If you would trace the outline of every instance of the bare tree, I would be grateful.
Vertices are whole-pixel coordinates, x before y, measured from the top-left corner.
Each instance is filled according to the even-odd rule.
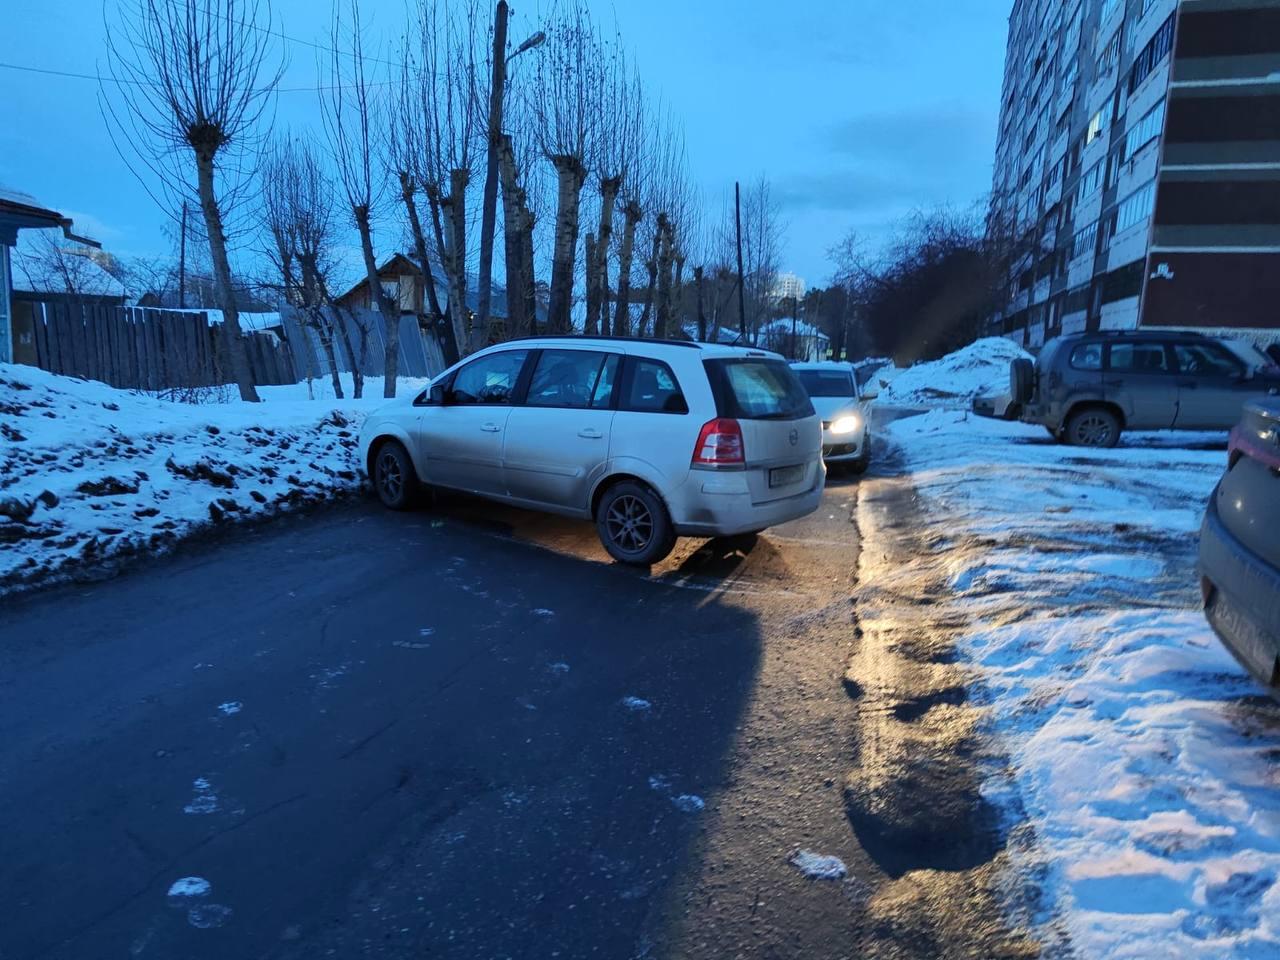
[[[767,320],[772,290],[776,279],[783,231],[778,202],[773,198],[769,181],[762,175],[743,189],[741,207],[743,266],[743,289],[748,335],[754,342],[763,323]],[[734,210],[731,197],[726,204],[720,242],[724,251],[722,255],[725,263],[735,262],[732,251],[735,240]]]
[[[48,231],[40,230],[24,236],[14,252],[13,263],[34,291],[65,294],[71,297],[124,296],[126,291],[123,281],[112,274],[99,260],[101,255],[80,244]]]
[[[416,39],[418,49],[420,121],[422,126],[421,177],[431,209],[436,251],[448,285],[449,315],[458,349],[468,353],[483,346],[489,331],[470,328],[467,301],[467,191],[484,132],[477,91],[484,61],[478,29],[479,15],[475,0],[421,0]]]
[[[335,338],[340,340],[352,372],[353,394],[358,400],[363,394],[362,356],[357,356],[348,327],[338,316],[328,288],[329,259],[334,241],[333,188],[320,162],[315,146],[307,140],[282,140],[274,144],[262,169],[262,221],[271,242],[267,254],[281,274],[285,301],[298,308],[321,342],[336,397],[341,398],[343,393],[334,346]]]
[[[160,180],[171,215],[176,198],[191,195],[190,160],[194,158],[195,190],[206,228],[227,350],[242,400],[256,402],[258,398],[240,326],[228,252],[224,216],[229,192],[220,191],[216,181],[251,145],[284,67],[271,59],[271,7],[263,0],[134,0],[121,8],[118,27],[107,26],[108,63],[113,83],[100,85],[100,99],[119,136]]]
[[[353,223],[358,232],[372,307],[382,316],[385,328],[384,375],[384,397],[391,398],[396,395],[399,348],[399,307],[383,289],[379,278],[372,237],[372,222],[375,208],[384,195],[385,181],[375,168],[375,139],[383,112],[377,93],[379,89],[366,70],[359,0],[349,0],[350,23],[344,28],[340,6],[336,6],[332,23],[329,68],[330,83],[320,88],[322,115],[329,148]]]
[[[620,192],[638,158],[643,132],[643,90],[638,73],[630,69],[624,54],[620,49],[616,56],[606,60],[602,74],[601,106],[606,126],[599,139],[595,168],[599,188],[600,210],[599,228],[595,236],[595,255],[587,260],[585,333],[593,334],[598,331],[606,335],[610,333],[608,259],[613,229],[613,220]]]
[[[596,154],[604,120],[601,101],[602,79],[608,58],[617,56],[616,48],[606,52],[582,0],[567,3],[550,32],[549,42],[540,50],[537,66],[537,92],[534,99],[541,150],[555,169],[557,180],[557,198],[548,324],[553,332],[569,332],[572,328],[571,314],[581,191]]]
[[[417,201],[423,180],[423,140],[424,118],[420,111],[423,104],[420,85],[422,81],[418,73],[418,52],[407,39],[402,54],[400,75],[396,98],[391,107],[385,136],[386,164],[394,179],[405,210],[416,259],[420,268],[425,300],[433,329],[441,329],[440,321],[448,315],[442,310],[436,285],[427,239]],[[451,323],[444,326],[442,350],[447,365],[459,359],[459,345]]]

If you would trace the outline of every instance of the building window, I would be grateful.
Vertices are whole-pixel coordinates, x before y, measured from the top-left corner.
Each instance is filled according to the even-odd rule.
[[[1150,217],[1153,211],[1155,195],[1155,181],[1153,180],[1136,190],[1120,203],[1116,209],[1114,233],[1118,234],[1142,222]]]
[[[1115,13],[1120,4],[1119,0],[1103,0],[1099,18],[1099,24],[1107,22],[1111,15]]]
[[[1159,136],[1163,126],[1166,100],[1162,99],[1136,123],[1127,132],[1123,158],[1127,159],[1131,158],[1147,144]]]
[[[1130,70],[1128,89],[1131,95],[1168,55],[1172,47],[1176,13],[1170,15],[1157,31],[1152,38],[1137,55]]]
[[[1106,76],[1116,69],[1119,58],[1121,35],[1122,30],[1116,30],[1103,49],[1098,58],[1098,77]]]
[[[1092,253],[1096,249],[1098,230],[1098,223],[1095,221],[1075,234],[1072,246],[1072,259],[1080,257],[1086,253]]]
[[[1082,202],[1100,189],[1105,171],[1104,162],[1100,160],[1093,165],[1089,169],[1081,178],[1078,194],[1078,204]]]
[[[1108,99],[1094,116],[1090,119],[1085,138],[1085,144],[1089,145],[1101,136],[1111,122],[1114,110],[1114,103],[1112,99]]]
[[[416,289],[415,278],[410,275],[400,275],[398,285],[399,309],[403,312],[416,312],[415,297]]]

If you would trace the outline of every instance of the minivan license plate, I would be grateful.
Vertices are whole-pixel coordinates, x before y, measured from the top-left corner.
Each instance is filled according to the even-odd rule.
[[[804,471],[804,464],[774,468],[769,471],[769,487],[774,488],[784,486],[798,482],[803,479]]]

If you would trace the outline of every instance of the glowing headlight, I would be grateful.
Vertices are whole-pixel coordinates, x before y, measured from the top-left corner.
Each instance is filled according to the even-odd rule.
[[[862,418],[857,414],[852,414],[835,419],[831,424],[830,431],[833,435],[840,435],[852,433],[858,430],[862,427]]]

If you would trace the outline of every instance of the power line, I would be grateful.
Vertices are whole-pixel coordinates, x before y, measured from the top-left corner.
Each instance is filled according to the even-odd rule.
[[[0,62],[0,68],[66,78],[123,85],[159,87],[159,84],[140,80],[122,79],[55,69],[43,68],[5,62]],[[258,92],[273,92],[285,93],[308,92],[314,93],[338,89],[355,89],[360,85],[317,85],[300,87],[280,87],[264,89]],[[377,81],[364,84],[365,87],[388,86],[397,81]]]

